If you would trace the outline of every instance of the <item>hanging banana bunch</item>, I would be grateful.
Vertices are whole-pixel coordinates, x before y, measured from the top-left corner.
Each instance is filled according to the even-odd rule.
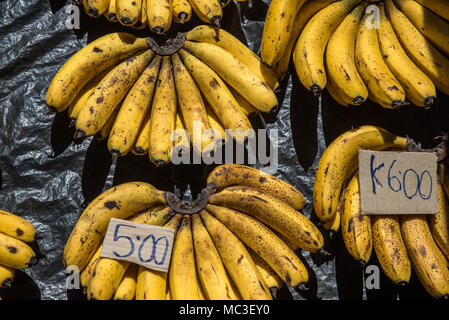
[[[191,206],[183,206],[174,194],[159,190],[147,183],[139,182],[124,183],[107,190],[92,201],[79,218],[66,244],[63,256],[64,265],[77,266],[81,272],[80,278],[88,299],[105,300],[115,299],[160,300],[268,300],[276,298],[277,291],[285,284],[300,291],[308,288],[309,272],[294,251],[300,249],[315,253],[323,253],[323,236],[317,227],[300,212],[306,204],[303,194],[287,182],[249,166],[232,164],[225,164],[215,168],[207,175],[207,185]],[[101,257],[102,243],[110,218],[125,219],[134,222],[167,227],[176,230],[168,273],[157,271],[128,262]]]
[[[425,1],[421,0],[391,0],[379,1],[357,0],[272,0],[269,8],[264,27],[261,49],[261,59],[273,68],[280,79],[286,74],[291,57],[298,77],[303,86],[316,95],[320,95],[326,90],[341,106],[359,106],[369,99],[385,108],[394,109],[412,104],[419,107],[431,107],[437,100],[437,89],[449,95],[449,6],[446,0]]]
[[[275,74],[248,48],[231,34],[214,26],[201,25],[170,40],[166,47],[160,46],[150,38],[139,38],[127,33],[111,33],[91,42],[75,54],[62,66],[53,79],[47,91],[46,103],[53,110],[60,112],[67,111],[76,130],[74,140],[79,141],[92,136],[99,140],[107,140],[107,145],[113,157],[122,157],[131,152],[137,155],[146,155],[153,164],[160,166],[170,163],[173,155],[181,156],[188,155],[191,150],[201,155],[211,155],[227,136],[225,130],[233,130],[235,141],[242,144],[255,134],[248,117],[258,112],[267,113],[277,109],[278,101],[274,91],[279,85]]]
[[[135,29],[141,29],[148,28],[153,32],[160,34],[166,33],[171,27],[173,23],[180,24],[187,23],[191,18],[193,13],[202,21],[208,24],[212,24],[219,27],[223,18],[223,9],[229,4],[230,0],[84,0],[78,4],[82,6],[86,14],[94,19],[103,16],[109,21],[120,23],[121,25],[131,27]],[[248,6],[251,7],[252,0],[236,0],[239,2],[248,2]]]

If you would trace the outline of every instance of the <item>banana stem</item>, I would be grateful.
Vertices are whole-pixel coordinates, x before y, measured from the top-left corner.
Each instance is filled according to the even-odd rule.
[[[215,192],[215,188],[213,185],[209,185],[204,188],[193,202],[185,202],[180,200],[174,193],[168,192],[164,192],[164,197],[168,206],[175,212],[179,214],[188,215],[192,215],[201,211],[208,205],[210,197]]]
[[[178,33],[175,37],[167,40],[164,44],[165,45],[159,45],[153,38],[149,37],[147,38],[147,42],[148,48],[158,55],[163,56],[170,56],[182,49],[186,40],[186,34],[184,33]]]

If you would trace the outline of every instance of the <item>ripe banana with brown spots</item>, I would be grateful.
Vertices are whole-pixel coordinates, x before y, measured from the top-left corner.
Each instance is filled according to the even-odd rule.
[[[146,38],[140,38],[128,33],[116,32],[104,36],[88,44],[72,56],[59,70],[53,79],[48,89],[46,97],[46,104],[51,108],[59,112],[65,110],[87,82],[100,73],[108,68],[129,57],[137,52],[148,48]]]
[[[441,184],[438,184],[438,195],[439,211],[437,214],[433,214],[427,215],[429,226],[434,239],[441,251],[443,252],[447,259],[449,259],[449,207],[446,195]]]
[[[425,7],[429,9],[443,18],[448,21],[449,21],[449,4],[447,1],[443,0],[415,0],[419,3]]]
[[[116,1],[114,0],[110,0],[110,2],[108,8],[104,13],[104,15],[108,21],[112,22],[116,22],[117,20],[117,12]]]
[[[189,21],[190,21],[192,14],[192,7],[188,1],[189,0],[173,0],[172,4],[173,20],[177,23],[183,24]]]
[[[95,135],[95,139],[98,141],[102,141],[106,139],[107,139],[110,134],[118,113],[121,108],[121,102],[117,107],[112,113],[109,117],[106,122],[101,128]]]
[[[215,189],[219,191],[231,186],[246,186],[254,188],[260,191],[271,195],[285,202],[295,209],[299,210],[303,209],[306,203],[304,196],[302,193],[290,184],[272,175],[266,173],[261,170],[244,165],[234,164],[225,164],[215,167],[208,175],[207,180],[207,184],[212,184]]]
[[[2,265],[16,269],[24,269],[32,266],[36,264],[37,260],[36,255],[31,247],[23,241],[3,233],[0,233],[0,265]]]
[[[142,8],[142,0],[116,0],[116,6],[118,13],[120,17],[119,21],[122,25],[127,26],[133,26],[138,22]]]
[[[25,219],[17,215],[1,210],[0,211],[0,232],[4,233],[17,239],[26,242],[34,242],[36,234],[36,230],[34,226],[29,222]]]
[[[113,300],[134,300],[136,292],[136,288],[137,276],[138,265],[133,263],[129,265],[129,266],[122,278],[118,287],[114,294]]]
[[[90,16],[94,18],[101,16],[108,8],[111,0],[83,0],[83,5],[86,13]]]
[[[14,280],[15,274],[15,269],[11,267],[3,266],[5,265],[0,265],[0,288],[9,288]]]
[[[172,17],[172,0],[143,0],[147,2],[147,10],[148,24],[151,30],[152,31],[159,34],[164,33],[171,27],[173,18]]]
[[[148,153],[149,145],[149,141],[151,118],[151,110],[148,110],[145,116],[142,124],[140,128],[134,144],[134,145],[131,150],[134,154],[139,155],[144,155]]]
[[[222,8],[218,0],[188,0],[193,9],[200,19],[208,23],[212,23],[219,26],[222,18],[223,14]]]
[[[229,208],[245,213],[252,216],[280,233],[304,250],[314,253],[322,250],[324,244],[322,234],[314,224],[309,219],[282,200],[253,188],[244,186],[232,186],[212,195],[208,203]]]

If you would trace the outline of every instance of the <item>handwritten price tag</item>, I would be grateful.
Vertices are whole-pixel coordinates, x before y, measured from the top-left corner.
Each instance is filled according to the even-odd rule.
[[[174,230],[169,228],[162,227],[131,222],[126,220],[111,218],[109,224],[107,232],[103,244],[101,255],[99,256],[119,260],[123,260],[138,264],[154,270],[166,272],[168,271],[174,239]]]
[[[359,167],[361,210],[363,214],[389,214],[393,215],[404,214],[433,214],[438,213],[437,168],[437,156],[432,153],[400,152],[388,151],[379,151],[359,150]]]

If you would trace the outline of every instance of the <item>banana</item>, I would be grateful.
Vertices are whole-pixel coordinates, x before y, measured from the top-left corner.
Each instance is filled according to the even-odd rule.
[[[443,52],[447,57],[449,54],[449,22],[444,20],[430,10],[421,5],[417,2],[413,0],[395,0],[395,3],[398,8],[414,25],[421,33],[425,37],[435,46]]]
[[[148,153],[149,145],[150,126],[151,110],[148,110],[146,114],[136,139],[134,145],[131,150],[134,154],[139,155],[144,155]]]
[[[146,0],[142,0],[142,7],[141,7],[139,19],[136,24],[132,26],[133,28],[138,29],[142,29],[146,27],[147,27],[148,23],[147,10],[147,2]]]
[[[293,49],[300,34],[302,30],[308,21],[318,12],[322,9],[334,2],[339,0],[315,0],[313,1],[306,1],[297,14],[295,19],[287,47],[285,51],[281,57],[272,67],[276,74],[279,79],[283,78],[287,71],[289,66]]]
[[[276,273],[287,285],[300,289],[304,289],[309,279],[308,272],[304,265],[295,253],[278,237],[266,226],[256,219],[240,212],[224,207],[209,205],[205,209],[221,222],[248,247],[255,251]]]
[[[188,0],[173,0],[172,4],[173,16],[173,20],[177,23],[183,24],[189,21],[190,21],[192,14],[192,8]]]
[[[332,218],[324,223],[323,222],[323,226],[326,230],[331,231],[335,233],[340,229],[341,221],[341,209],[339,209]]]
[[[255,108],[244,98],[236,91],[232,87],[228,86],[229,91],[231,92],[239,106],[242,112],[248,117],[259,112],[259,110]]]
[[[156,204],[164,204],[165,200],[163,193],[151,185],[146,183],[138,183],[132,182],[118,185],[107,190],[92,201],[89,205],[83,212],[77,222],[67,242],[64,250],[63,259],[65,266],[74,265],[81,270],[86,266],[99,244],[102,238],[106,233],[110,218],[125,219],[135,213],[148,208]]]
[[[211,127],[204,102],[200,92],[192,77],[187,69],[182,62],[178,54],[174,53],[171,57],[179,109],[178,112],[182,117],[185,127],[189,134],[194,151],[198,154],[209,153],[215,151],[213,136],[206,133]]]
[[[13,268],[2,265],[0,265],[0,288],[7,288],[11,287],[11,285],[14,279],[15,275],[15,269]]]
[[[344,100],[346,97],[344,99],[344,94],[340,88],[336,84],[331,76],[329,75],[327,79],[326,88],[329,94],[336,102],[342,106],[347,107],[349,107],[350,103],[348,103]]]
[[[222,8],[218,0],[188,0],[197,15],[204,21],[204,17],[207,23],[213,23],[219,27],[223,14]]]
[[[131,264],[126,271],[116,291],[115,291],[113,299],[116,300],[134,300],[136,292],[136,287],[138,264]]]
[[[88,15],[94,18],[101,16],[108,8],[111,0],[84,0],[83,3],[85,11]]]
[[[34,226],[29,222],[23,218],[17,215],[1,210],[0,211],[0,232],[4,233],[22,241],[29,242],[34,242],[36,234],[36,230]]]
[[[6,234],[0,232],[0,265],[2,265],[16,269],[24,269],[32,266],[36,264],[37,260],[36,256],[32,248],[22,241]]]
[[[261,59],[271,67],[282,57],[287,48],[297,13],[306,1],[304,0],[272,0],[269,6],[265,20],[261,43]]]
[[[328,43],[325,56],[326,62],[326,68],[329,78],[332,78],[334,84],[340,89],[339,91],[344,101],[348,101],[354,105],[359,105],[365,102],[368,97],[368,90],[364,82],[357,69],[354,56],[355,42],[359,26],[367,4],[360,4],[351,11],[344,19],[332,35]]]
[[[283,281],[281,279],[265,261],[256,253],[248,247],[246,247],[260,274],[267,288],[269,288],[272,298],[276,299],[277,295],[280,289],[283,285]]]
[[[202,25],[194,28],[186,33],[186,39],[189,41],[200,42],[213,44],[219,46],[233,55],[242,62],[247,65],[247,67],[272,89],[275,90],[279,87],[279,83],[276,74],[250,49],[232,34],[222,29],[208,25]]]
[[[357,166],[358,156],[359,149],[382,150],[394,147],[403,150],[407,147],[407,138],[400,137],[393,134],[380,127],[366,125],[350,130],[337,137],[327,148],[320,159],[316,173],[314,185],[313,196],[314,208],[318,218],[323,221],[327,221],[333,217],[338,208],[341,190],[347,177],[353,172],[353,168]]]
[[[403,286],[409,283],[411,272],[411,265],[404,242],[402,238],[398,216],[386,215],[371,215],[371,226],[373,246],[376,255],[384,272],[393,283]]]
[[[177,233],[176,234],[173,246],[169,272],[170,293],[173,300],[200,300],[200,295],[196,272],[196,267],[194,249],[191,227],[191,217],[187,215],[183,217]]]
[[[302,84],[309,90],[318,96],[325,87],[327,79],[326,78],[324,63],[325,50],[329,40],[338,26],[355,6],[360,3],[360,0],[342,0],[331,4],[323,9],[313,16],[303,29],[296,43],[293,54],[293,59],[297,74]]]
[[[449,21],[449,3],[445,0],[415,0],[419,3],[425,7],[431,10],[435,13],[437,14],[448,21]]]
[[[314,253],[321,250],[323,246],[323,238],[321,233],[311,221],[301,213],[283,201],[250,187],[240,186],[232,186],[212,195],[208,203],[225,207],[239,211],[250,215],[274,229],[295,243],[304,250]]]
[[[304,196],[302,193],[290,184],[276,177],[266,173],[261,170],[244,165],[234,164],[225,164],[215,167],[208,175],[207,180],[207,184],[212,184],[217,191],[220,191],[228,187],[237,185],[240,186],[248,186],[273,196],[285,202],[295,209],[299,210],[303,209],[306,203]]]
[[[110,134],[118,113],[121,108],[121,104],[119,104],[109,117],[105,124],[102,127],[95,135],[95,137],[98,141],[102,141],[106,139],[107,139]],[[115,156],[114,153],[113,156]]]
[[[224,265],[211,237],[202,222],[199,214],[194,214],[192,217],[192,227],[196,266],[198,275],[206,296],[208,300],[238,300],[238,294],[233,289]]]
[[[420,70],[408,56],[397,38],[391,25],[386,16],[383,3],[379,4],[380,16],[378,33],[380,46],[385,62],[393,74],[399,81],[405,90],[406,96],[415,106],[430,106],[436,102],[436,90],[434,85],[430,79]]]
[[[149,140],[149,150],[148,150],[150,161],[159,166],[164,165],[170,162],[173,146],[173,142],[171,138],[172,133],[175,129],[176,124],[177,102],[173,73],[169,56],[163,56],[162,62],[152,104],[151,111],[150,131]]]
[[[101,251],[103,246],[101,243],[96,250],[94,254],[90,259],[88,263],[85,268],[81,271],[80,276],[80,283],[83,288],[87,290],[87,286],[96,264],[98,261],[100,257]]]
[[[159,70],[162,58],[156,55],[140,76],[126,96],[120,109],[108,140],[108,148],[112,154],[119,156],[123,156],[127,154],[133,146],[145,117],[151,104],[156,86]]]
[[[360,210],[360,201],[359,178],[357,173],[348,184],[345,195],[344,210],[342,210],[341,221],[341,229],[345,247],[350,255],[364,267],[370,258],[372,251],[372,244],[371,221],[369,215],[363,215]]]
[[[219,253],[225,266],[237,288],[241,296],[245,300],[272,300],[269,290],[263,282],[263,280],[256,266],[249,253],[242,242],[223,224],[204,210],[200,212],[201,218]]]
[[[200,60],[182,48],[179,52],[180,57],[194,79],[204,97],[212,108],[220,121],[226,129],[233,130],[235,140],[239,143],[243,144],[247,139],[255,134],[250,122],[244,113],[240,108],[237,102],[221,78],[208,66]]]
[[[146,50],[145,52],[134,57],[128,59],[121,63],[105,76],[85,102],[85,106],[80,111],[76,120],[75,127],[76,125],[75,139],[82,139],[86,137],[95,135],[101,128],[129,91],[152,58],[154,57],[154,53],[150,50]]]
[[[120,17],[119,21],[122,25],[126,26],[130,26],[134,25],[138,22],[142,8],[142,0],[116,0],[116,5],[118,13]]]
[[[446,163],[447,162],[439,162],[438,165],[438,175],[439,181],[443,189],[446,196],[447,197],[449,197],[449,169]]]
[[[396,34],[408,55],[423,72],[433,81],[437,88],[446,94],[449,94],[449,60],[443,55],[432,45],[425,38],[421,33],[395,5],[391,0],[386,0],[385,5],[387,16]]]
[[[116,0],[110,0],[109,6],[108,8],[104,13],[104,15],[108,21],[112,22],[116,22],[117,20],[117,11]]]
[[[166,32],[171,26],[172,22],[172,0],[143,0],[147,2],[147,10],[148,24],[151,30],[152,31],[159,34]]]
[[[190,137],[183,123],[181,116],[177,112],[176,118],[176,122],[175,131],[174,131],[172,136],[172,140],[174,143],[173,149],[173,153],[174,153],[181,157],[184,154],[188,154],[190,151],[191,146],[190,145]]]
[[[271,112],[277,109],[278,105],[278,100],[272,89],[266,84],[245,64],[239,60],[233,55],[224,49],[214,44],[186,41],[183,49],[188,51],[210,67],[226,82],[245,98],[251,104],[257,109],[263,112]]]
[[[46,104],[51,108],[59,112],[65,110],[85,84],[95,76],[110,67],[138,52],[147,48],[146,38],[140,38],[128,33],[117,32],[111,33],[93,41],[74,54],[59,70],[53,79],[48,89],[46,96]]]
[[[409,256],[412,263],[412,267],[418,278],[423,286],[429,294],[436,298],[442,298],[447,299],[449,295],[449,267],[448,262],[434,241],[426,219],[425,215],[400,215],[401,233]]]
[[[427,215],[428,223],[435,242],[446,257],[449,259],[449,207],[445,193],[441,184],[438,184],[438,193],[439,211],[437,214],[433,214]]]
[[[166,299],[166,288],[169,288],[169,283],[167,280],[168,274],[165,272],[149,269],[140,265],[138,272],[136,290],[136,300],[162,300]],[[177,230],[182,219],[182,215],[176,213],[167,223],[162,226],[173,229],[176,231]]]
[[[211,130],[212,132],[211,134],[214,138],[214,145],[219,146],[226,143],[228,140],[228,136],[226,132],[226,130],[223,125],[220,121],[212,108],[206,100],[205,102],[206,110],[209,122],[211,126]]]

